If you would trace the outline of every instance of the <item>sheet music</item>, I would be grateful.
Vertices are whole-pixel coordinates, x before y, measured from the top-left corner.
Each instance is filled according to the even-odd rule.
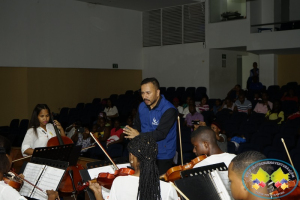
[[[36,164],[32,163],[27,163],[26,167],[23,173],[25,179],[34,184],[36,183],[41,174],[45,167],[45,165]],[[30,196],[34,188],[33,186],[32,186],[28,183],[24,181],[24,183],[20,191],[20,194],[23,196],[31,197]]]
[[[41,176],[36,186],[40,188],[45,191],[48,190],[56,190],[65,171],[65,170],[60,169],[49,166],[46,166],[46,167]],[[34,190],[32,198],[44,200],[46,200],[48,199],[47,195],[46,195],[39,190],[37,189]]]
[[[217,191],[219,195],[222,200],[230,200],[230,197],[226,189],[226,188],[223,183],[217,171],[213,171],[212,173],[211,171],[211,176],[212,176],[216,191]]]
[[[218,171],[218,173],[225,187],[228,192],[228,193],[231,198],[231,200],[235,200],[234,199],[232,196],[231,189],[230,185],[231,185],[229,181],[228,175],[228,171]]]

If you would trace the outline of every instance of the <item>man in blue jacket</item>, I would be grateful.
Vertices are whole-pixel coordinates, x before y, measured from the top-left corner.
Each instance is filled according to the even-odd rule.
[[[128,126],[124,129],[124,133],[128,135],[124,138],[133,138],[140,134],[149,134],[157,141],[158,147],[157,163],[160,174],[164,174],[168,169],[172,167],[173,162],[172,162],[176,152],[176,128],[177,124],[176,119],[178,115],[177,109],[162,95],[160,95],[159,84],[156,78],[145,78],[141,83],[141,94],[143,101],[139,106],[138,112],[135,121],[133,129]]]

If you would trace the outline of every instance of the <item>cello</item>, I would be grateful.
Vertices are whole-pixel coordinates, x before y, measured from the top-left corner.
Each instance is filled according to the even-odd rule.
[[[66,172],[59,186],[58,190],[62,195],[63,196],[69,195],[71,193],[75,200],[75,194],[79,192],[75,189],[79,186],[77,185],[83,181],[79,172],[79,170],[85,169],[79,164],[78,164],[74,166],[69,166],[66,170]],[[52,138],[48,140],[47,146],[49,147],[54,146],[69,144],[73,144],[72,140],[66,136],[61,136],[57,127],[53,122],[54,130],[55,128],[56,137],[52,137]]]
[[[129,168],[123,168],[119,169],[102,146],[98,140],[96,139],[92,133],[90,133],[91,136],[99,146],[104,153],[111,162],[113,164],[115,171],[113,174],[107,173],[99,173],[97,178],[90,181],[94,182],[98,182],[99,184],[100,185],[108,189],[110,189],[114,180],[117,176],[123,176],[132,175],[136,172],[133,169]],[[89,182],[85,182],[76,189],[79,191],[81,191],[85,189],[85,188],[89,186]]]

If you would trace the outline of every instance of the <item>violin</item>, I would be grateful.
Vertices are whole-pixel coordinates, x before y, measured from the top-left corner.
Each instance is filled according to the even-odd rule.
[[[110,189],[115,178],[119,176],[123,176],[132,175],[136,172],[132,169],[128,168],[123,168],[119,169],[107,153],[98,140],[98,138],[97,140],[91,132],[90,134],[91,136],[99,146],[111,162],[113,165],[115,169],[115,171],[113,174],[107,173],[99,173],[97,178],[90,181],[94,182],[98,182],[99,184],[100,185],[108,189]],[[81,185],[82,186],[77,187],[78,192],[79,191],[83,191],[82,190],[89,186],[89,182],[86,182]]]
[[[195,165],[203,160],[208,157],[206,155],[202,155],[195,158],[185,165],[180,165],[170,168],[166,173],[161,176],[160,175],[160,179],[162,179],[166,181],[167,182],[171,181],[173,182],[181,178],[180,172],[183,171],[190,169],[192,169],[194,166]]]
[[[18,191],[20,191],[21,186],[23,185],[23,181],[18,177],[13,175],[9,172],[3,175],[3,180],[4,182]]]
[[[74,166],[69,166],[66,170],[64,177],[63,177],[59,186],[58,191],[63,195],[69,196],[70,193],[74,194],[79,192],[75,190],[82,181],[81,174],[80,176],[79,170],[80,170],[84,169],[82,165],[78,164]],[[69,144],[73,144],[72,140],[66,136],[61,136],[55,124],[53,124],[56,133],[56,137],[52,137],[52,138],[48,140],[47,146],[49,147],[54,146]]]

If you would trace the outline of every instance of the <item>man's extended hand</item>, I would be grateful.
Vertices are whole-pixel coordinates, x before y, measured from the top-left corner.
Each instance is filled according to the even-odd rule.
[[[137,130],[132,128],[128,126],[126,126],[123,130],[124,134],[128,135],[124,137],[127,138],[131,139],[139,135],[140,134]]]

